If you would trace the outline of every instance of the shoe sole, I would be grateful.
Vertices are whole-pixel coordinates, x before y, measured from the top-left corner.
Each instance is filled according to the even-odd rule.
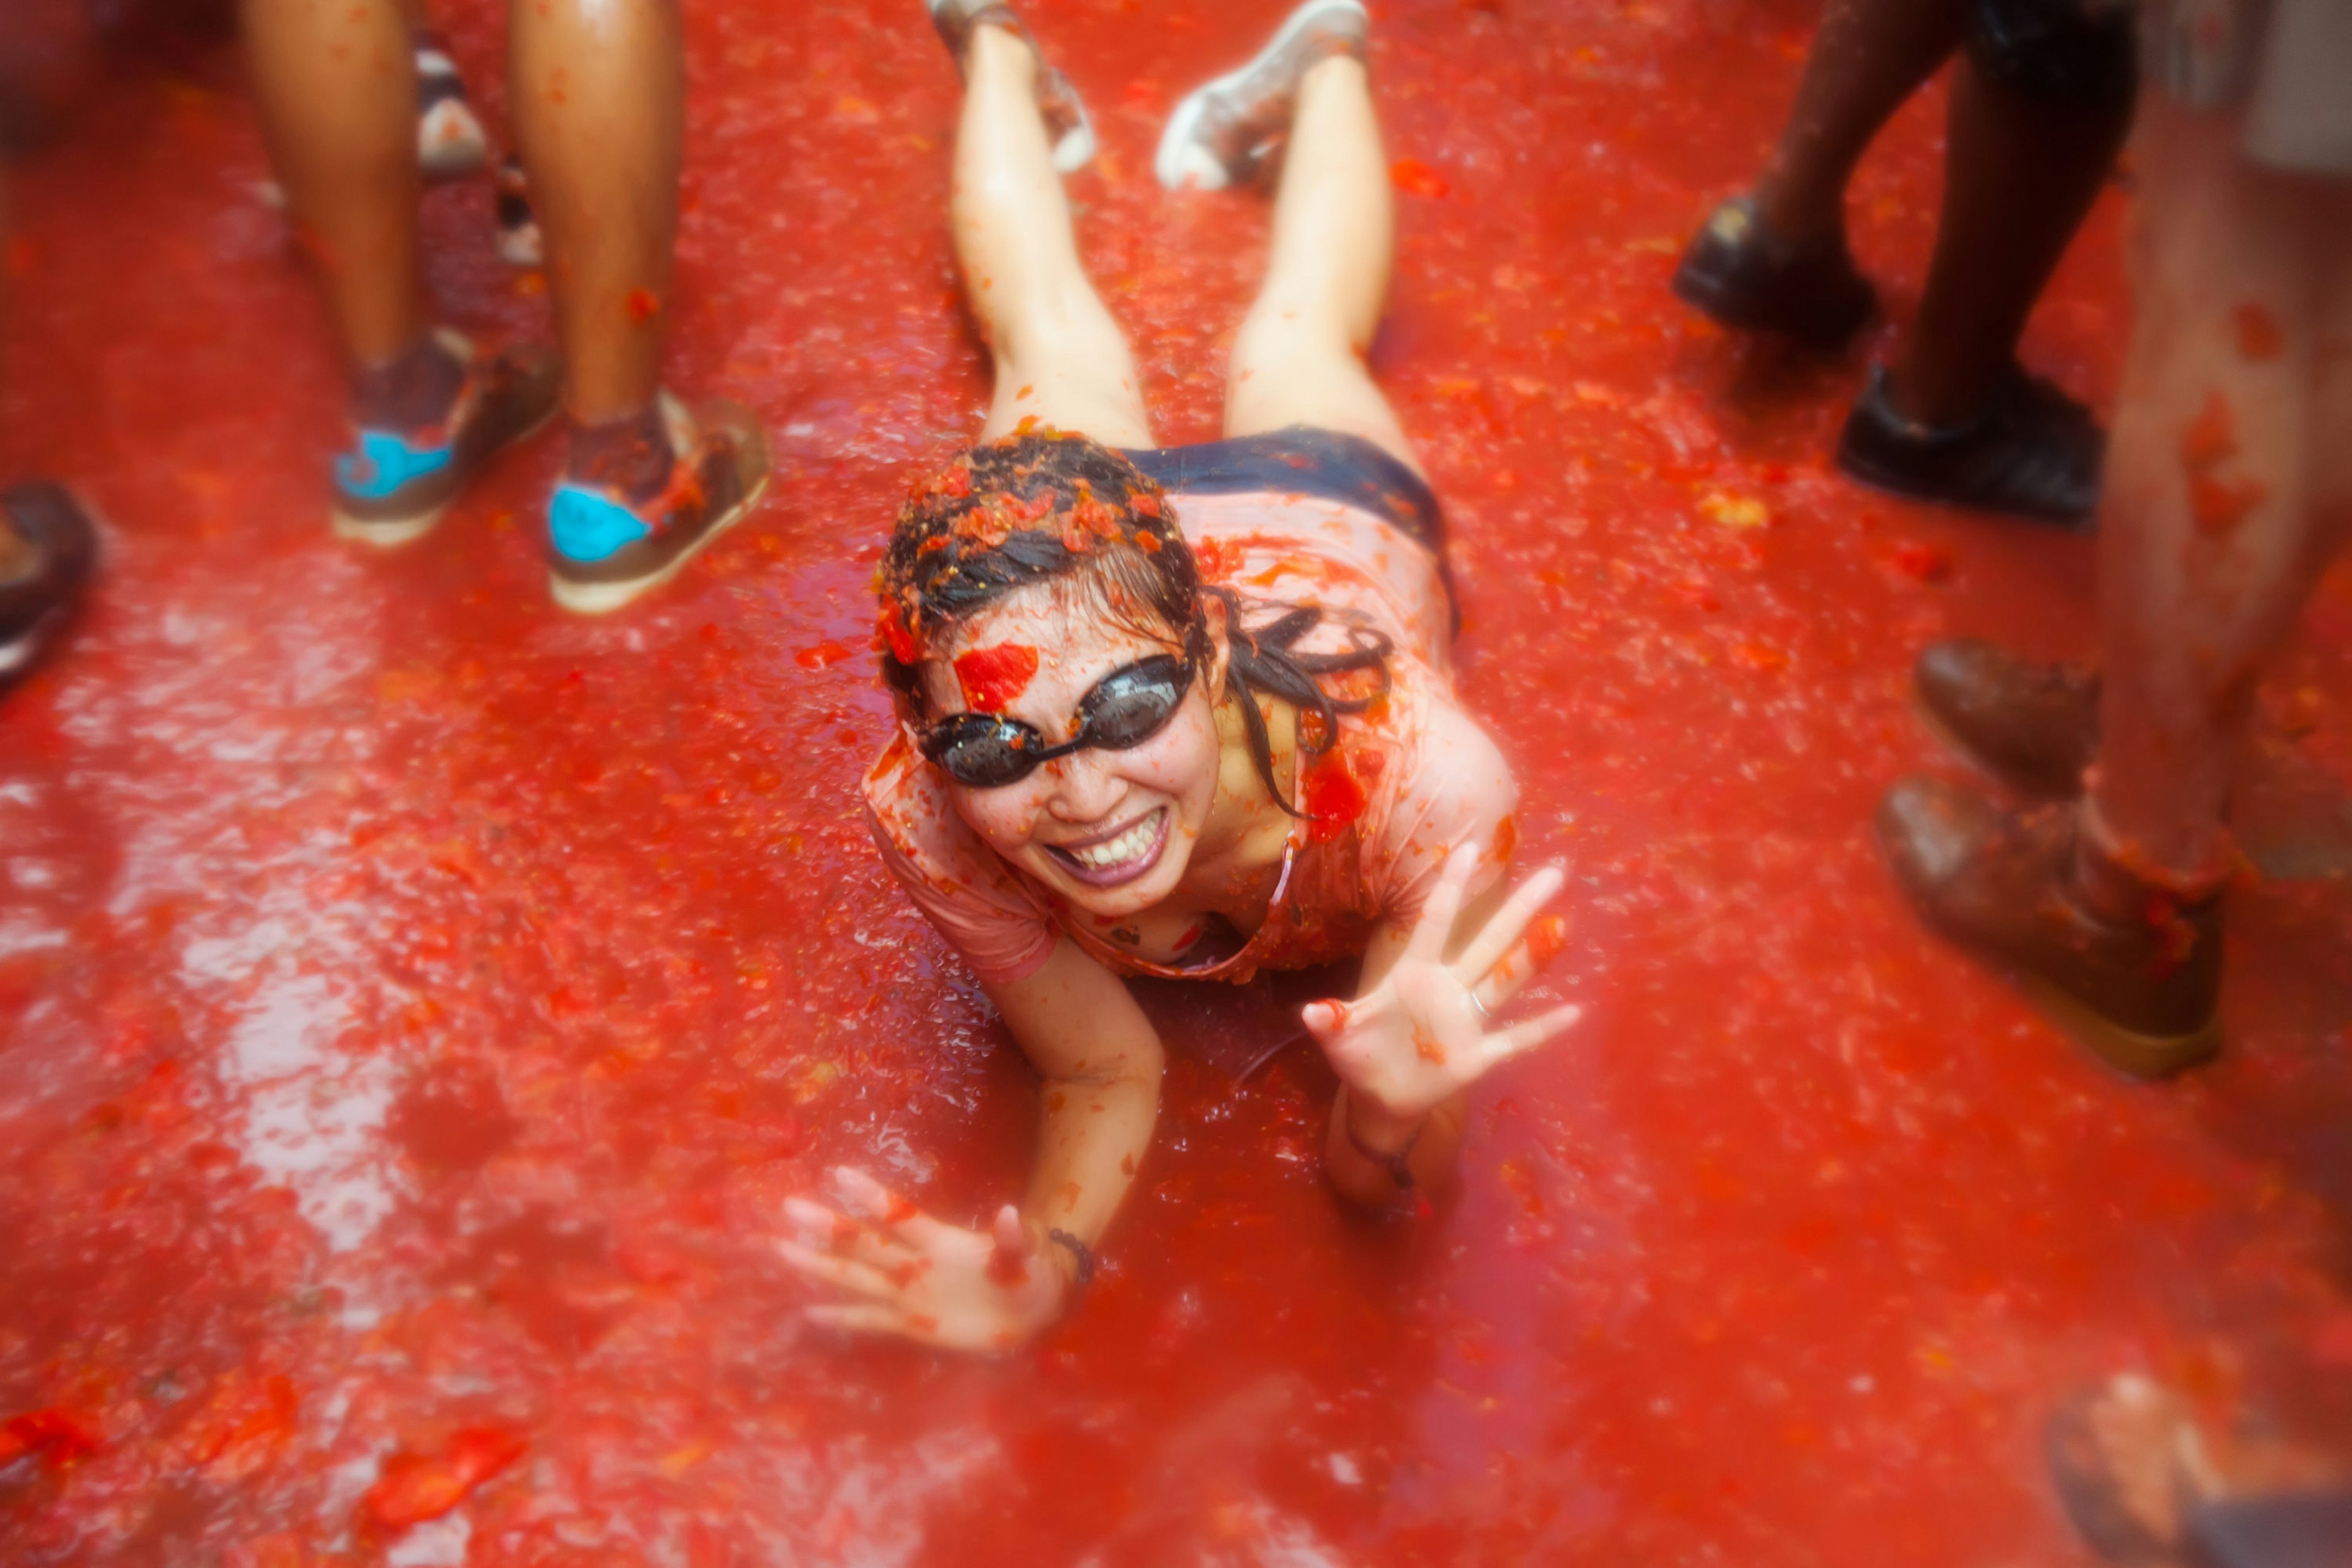
[[[457,500],[456,495],[422,513],[394,519],[362,519],[336,507],[331,509],[330,526],[334,537],[389,551],[415,542],[431,531]],[[498,458],[540,433],[554,419],[561,407],[560,400],[530,426],[518,432],[459,485],[460,490],[480,476]]]
[[[669,582],[721,535],[750,515],[764,496],[772,477],[772,464],[763,432],[760,437],[761,471],[738,504],[669,563],[646,577],[610,583],[581,583],[565,578],[551,569],[549,578],[550,595],[562,609],[584,616],[598,616],[612,613]]]
[[[1154,174],[1164,189],[1225,189],[1231,183],[1231,173],[1210,155],[1208,171],[1189,167],[1183,155],[1196,145],[1193,136],[1211,100],[1235,88],[1257,69],[1267,64],[1311,25],[1332,12],[1350,12],[1370,21],[1364,6],[1355,0],[1329,0],[1326,3],[1304,6],[1291,15],[1266,46],[1244,65],[1208,82],[1182,99],[1170,119],[1155,154]]]
[[[2077,534],[2090,535],[2096,532],[2096,510],[2064,512],[1988,500],[1964,500],[1931,490],[1887,472],[1869,461],[1851,456],[1842,442],[1834,457],[1834,467],[1846,477],[1872,489],[1898,498],[1980,514],[2013,518]]]
[[[2021,989],[2041,1011],[2087,1051],[2113,1069],[2137,1080],[2152,1081],[2168,1078],[2214,1059],[2223,1044],[2218,1013],[2197,1030],[2182,1036],[2153,1036],[2132,1030],[2105,1018],[2050,981],[2022,971],[2014,971]]]

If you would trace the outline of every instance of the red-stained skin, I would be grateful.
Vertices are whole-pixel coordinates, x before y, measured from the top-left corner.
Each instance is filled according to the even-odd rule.
[[[2234,411],[2228,399],[2218,391],[2211,393],[2199,415],[2182,431],[2179,445],[2193,521],[2200,531],[2212,536],[2227,536],[2269,495],[2266,485],[2249,477],[2231,478],[2216,473],[2239,453]]]
[[[2231,314],[2237,350],[2242,358],[2253,363],[2268,363],[2280,358],[2285,348],[2284,332],[2271,312],[2257,302],[2245,302],[2238,305]]]
[[[904,0],[680,6],[692,76],[677,290],[657,320],[677,391],[744,399],[776,445],[772,499],[654,597],[594,623],[551,610],[534,530],[562,448],[554,433],[494,466],[426,541],[383,557],[338,544],[320,523],[343,393],[310,277],[251,190],[268,173],[234,49],[139,50],[56,144],[15,163],[0,479],[53,471],[81,484],[109,520],[102,584],[58,662],[0,702],[0,1424],[55,1411],[82,1432],[0,1467],[0,1561],[95,1568],[374,1568],[358,1506],[393,1453],[447,1461],[456,1432],[497,1426],[530,1447],[459,1500],[427,1555],[488,1568],[1333,1561],[1370,1568],[1529,1563],[1937,1568],[2088,1562],[2047,1489],[2038,1434],[2071,1384],[2147,1368],[2221,1411],[2244,1395],[2301,1433],[2349,1430],[2352,879],[2253,880],[2231,890],[2224,1056],[2187,1083],[2147,1088],[2099,1072],[1993,973],[1943,949],[1897,902],[1867,826],[1888,780],[1953,765],[1910,710],[1909,663],[1933,637],[1989,635],[2053,656],[2093,651],[2095,542],[1907,504],[1853,488],[1825,463],[1864,363],[1803,363],[1705,326],[1666,293],[1675,247],[1776,137],[1819,5],[1805,0],[1374,7],[1385,144],[1451,182],[1444,199],[1402,196],[1394,303],[1370,355],[1446,502],[1465,618],[1458,685],[1519,771],[1517,865],[1571,864],[1570,944],[1505,1016],[1577,1000],[1586,1021],[1472,1093],[1460,1180],[1421,1216],[1366,1225],[1316,1175],[1333,1084],[1297,1016],[1343,977],[1137,988],[1169,1047],[1161,1123],[1083,1302],[1041,1343],[980,1363],[803,1331],[779,1206],[852,1163],[958,1226],[1021,1197],[1038,1096],[968,977],[877,865],[853,791],[896,724],[867,656],[804,668],[795,650],[865,639],[886,521],[989,394],[946,257],[955,72]],[[1262,196],[1165,194],[1143,173],[1168,109],[1255,47],[1281,6],[1195,0],[1140,11],[1040,0],[1023,16],[1089,100],[1107,156],[1069,182],[1086,258],[1130,334],[1160,441],[1214,437],[1225,350],[1266,240]],[[2252,852],[2292,785],[2329,822],[2352,763],[2352,584],[2336,577],[2265,682],[2232,828]],[[1942,89],[1899,115],[1856,177],[1853,240],[1902,323],[1934,240]],[[2126,315],[2112,192],[2034,317],[2025,357],[2109,413]],[[495,261],[478,186],[425,197],[431,299],[479,342],[548,331],[548,305]],[[476,96],[499,116],[500,6],[439,6]],[[1958,569],[1934,582],[1889,565],[1896,540],[1940,545]],[[1769,523],[1727,529],[1697,510],[1710,492],[1761,499]]]
[[[1041,665],[1037,648],[1020,643],[1001,643],[970,651],[955,658],[952,666],[967,704],[973,712],[997,714],[1021,697]]]

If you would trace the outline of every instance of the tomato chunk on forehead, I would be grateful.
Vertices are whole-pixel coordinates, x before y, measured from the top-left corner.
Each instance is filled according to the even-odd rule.
[[[997,714],[1023,694],[1040,666],[1039,653],[1033,646],[1017,643],[1004,643],[966,652],[952,664],[967,702],[973,711]]]

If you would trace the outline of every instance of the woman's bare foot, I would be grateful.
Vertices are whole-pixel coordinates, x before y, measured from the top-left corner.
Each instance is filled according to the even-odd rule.
[[[925,0],[932,23],[961,73],[966,71],[971,36],[981,26],[1000,27],[1022,38],[1037,57],[1036,99],[1046,123],[1055,170],[1064,175],[1073,174],[1092,160],[1097,147],[1095,133],[1084,102],[1067,79],[1046,62],[1043,52],[1012,7],[999,0]]]

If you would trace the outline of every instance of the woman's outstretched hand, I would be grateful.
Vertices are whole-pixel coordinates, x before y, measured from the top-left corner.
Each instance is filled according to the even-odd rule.
[[[1301,1018],[1353,1097],[1397,1121],[1416,1121],[1504,1060],[1545,1042],[1578,1020],[1581,1008],[1570,1004],[1507,1027],[1490,1028],[1487,1014],[1501,1007],[1559,948],[1559,921],[1536,918],[1566,880],[1559,867],[1547,867],[1528,879],[1468,941],[1459,957],[1449,963],[1444,953],[1478,860],[1475,847],[1463,847],[1451,855],[1402,953],[1375,988],[1353,1002],[1320,1001],[1305,1006]]]
[[[1002,1207],[989,1230],[968,1230],[933,1219],[860,1171],[838,1166],[834,1173],[839,1208],[793,1197],[785,1205],[797,1238],[778,1243],[785,1261],[805,1276],[841,1289],[851,1300],[805,1308],[809,1321],[846,1330],[896,1335],[949,1349],[992,1352],[1013,1349],[1059,1317],[1069,1287],[1050,1246],[1029,1232],[1013,1205]]]

